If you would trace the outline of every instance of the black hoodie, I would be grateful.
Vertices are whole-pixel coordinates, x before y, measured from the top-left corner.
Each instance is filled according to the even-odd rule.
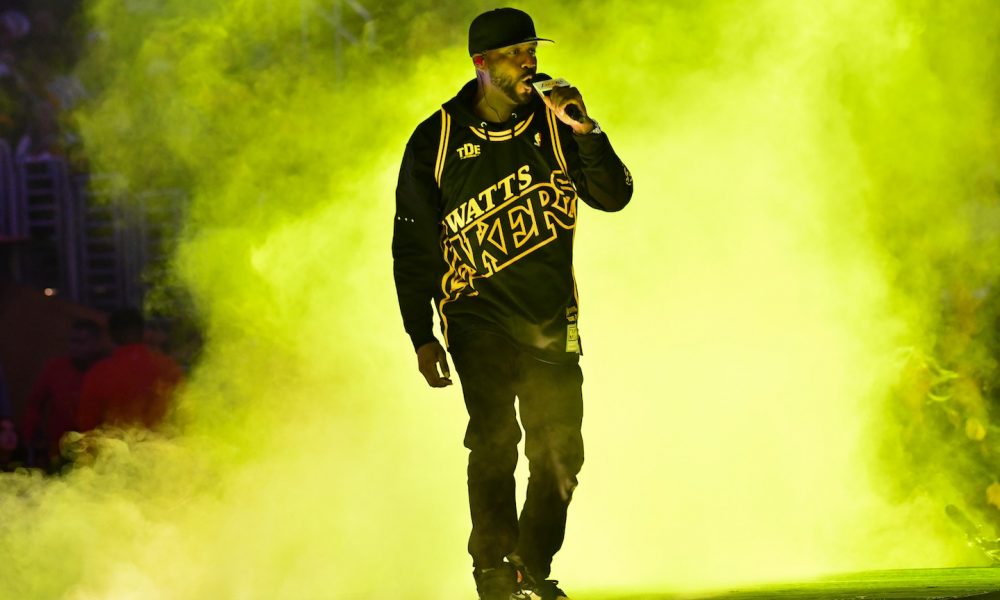
[[[575,362],[581,351],[577,321],[578,304],[572,258],[578,199],[597,210],[616,211],[624,207],[632,196],[632,178],[603,133],[576,135],[535,95],[504,124],[485,123],[472,112],[478,82],[472,80],[452,99],[417,127],[406,146],[398,180],[393,242],[394,276],[404,326],[415,348],[434,340],[430,300],[438,310],[446,346],[482,330],[500,333],[541,359],[557,362]]]

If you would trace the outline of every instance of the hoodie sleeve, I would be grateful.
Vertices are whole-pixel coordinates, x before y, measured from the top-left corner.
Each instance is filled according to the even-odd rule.
[[[616,154],[605,133],[575,135],[569,127],[560,123],[560,137],[570,175],[582,200],[591,207],[602,211],[613,212],[623,209],[630,201],[633,191],[633,183],[631,173]]]
[[[434,178],[434,162],[437,154],[438,136],[433,132],[440,129],[440,115],[435,126],[433,117],[419,126],[407,144],[400,169],[396,193],[396,206],[392,247],[394,281],[405,331],[410,336],[414,349],[434,340],[432,302],[438,282],[444,271],[444,262],[440,247],[440,191]]]

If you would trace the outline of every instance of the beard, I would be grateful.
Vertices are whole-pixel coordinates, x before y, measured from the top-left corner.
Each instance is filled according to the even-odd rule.
[[[501,73],[491,65],[489,69],[490,80],[502,93],[516,105],[523,105],[529,102],[532,94],[530,90],[527,92],[521,92],[518,88],[521,83],[522,79],[516,79],[512,76],[507,74]],[[533,75],[533,73],[525,73],[522,75]]]

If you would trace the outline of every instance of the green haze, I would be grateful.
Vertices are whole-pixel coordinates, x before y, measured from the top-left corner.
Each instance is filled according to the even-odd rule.
[[[571,2],[521,3],[553,44],[540,47],[538,69],[574,82],[636,179],[636,197],[622,214],[581,213],[577,244],[585,377],[587,461],[571,511],[567,542],[553,569],[568,590],[701,589],[850,570],[982,564],[944,515],[944,505],[984,487],[975,468],[950,470],[940,451],[948,432],[913,434],[913,406],[926,407],[926,393],[903,357],[931,357],[973,382],[991,377],[990,334],[957,336],[948,298],[980,298],[997,278],[997,47],[1000,7],[990,0],[866,0],[608,1],[578,11]],[[87,10],[96,35],[79,70],[95,95],[76,116],[95,170],[119,173],[130,189],[181,188],[190,197],[169,282],[189,292],[207,340],[167,435],[116,434],[96,439],[95,461],[53,481],[24,474],[0,476],[0,553],[2,598],[472,598],[465,489],[464,409],[459,388],[432,391],[422,382],[396,307],[389,250],[397,165],[411,130],[472,76],[464,35],[484,3],[373,3],[377,47],[346,46],[338,71],[332,33],[290,0],[167,0],[151,3],[93,0]],[[984,299],[965,312],[968,329],[990,333]]]

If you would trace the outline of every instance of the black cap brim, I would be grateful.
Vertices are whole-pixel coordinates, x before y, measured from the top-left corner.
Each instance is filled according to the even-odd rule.
[[[555,43],[555,41],[550,39],[537,37],[533,37],[524,39],[489,48],[485,48],[481,50],[471,51],[469,56],[476,54],[508,47],[524,43],[533,42],[544,42]]]

